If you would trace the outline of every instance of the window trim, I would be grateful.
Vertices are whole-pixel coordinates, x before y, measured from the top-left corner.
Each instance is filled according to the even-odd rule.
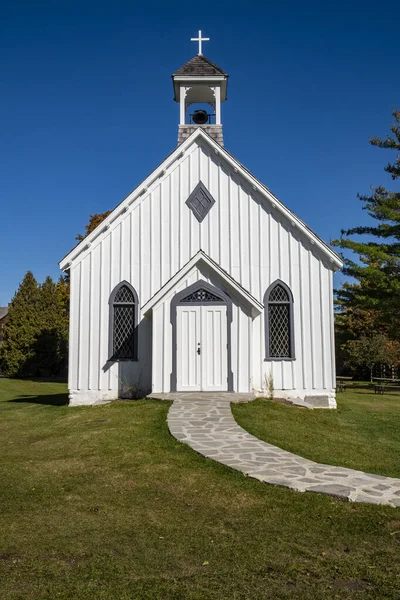
[[[292,292],[288,285],[278,278],[268,287],[264,295],[264,313],[265,335],[265,361],[273,362],[271,361],[292,361],[296,359],[295,354],[295,341],[294,328],[293,307],[294,301]],[[269,314],[269,305],[275,303],[269,301],[270,294],[277,285],[282,286],[288,294],[289,300],[289,330],[290,356],[286,357],[276,357],[270,355],[270,337]],[[287,304],[286,302],[281,304]]]
[[[109,349],[108,353],[109,357],[108,362],[138,362],[138,323],[139,301],[137,293],[133,286],[125,280],[117,284],[112,291],[109,298]],[[115,297],[122,286],[126,286],[132,292],[134,300],[134,337],[133,358],[122,358],[114,357],[114,315]]]

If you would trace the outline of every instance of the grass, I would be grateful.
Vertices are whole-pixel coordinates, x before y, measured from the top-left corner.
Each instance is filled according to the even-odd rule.
[[[372,390],[360,386],[337,395],[338,410],[308,410],[260,399],[248,404],[233,405],[233,413],[238,423],[244,428],[259,438],[287,450],[301,455],[317,462],[342,466],[393,477],[400,477],[400,393],[375,395]]]
[[[168,403],[157,401],[120,402],[98,407],[67,408],[66,387],[61,384],[0,379],[0,482],[0,600],[166,600],[357,599],[399,599],[400,509],[352,504],[310,492],[302,494],[257,482],[210,460],[205,460],[169,435],[166,423]],[[302,418],[314,419],[318,412],[303,411]],[[386,406],[389,422],[395,412],[392,404]],[[258,404],[241,407],[251,412]],[[342,431],[336,428],[336,438],[342,440]],[[263,402],[264,409],[269,412],[270,404]]]

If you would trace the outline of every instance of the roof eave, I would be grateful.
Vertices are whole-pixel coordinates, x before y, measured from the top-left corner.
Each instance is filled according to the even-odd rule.
[[[207,82],[213,83],[214,82],[221,82],[221,102],[224,102],[227,98],[227,94],[228,76],[214,75],[216,76],[211,75],[203,76],[199,75],[187,76],[176,76],[172,75],[171,77],[173,82],[174,92],[174,101],[180,102],[180,90],[181,86],[177,84],[186,82],[190,84],[197,82],[207,84]]]
[[[265,185],[260,182],[223,147],[219,144],[200,127],[199,127],[179,146],[138,186],[123,200],[119,203],[107,218],[90,234],[69,252],[59,263],[61,270],[66,271],[83,251],[90,248],[94,240],[103,232],[109,229],[111,225],[120,215],[128,210],[129,206],[143,194],[169,167],[173,162],[189,148],[196,138],[200,136],[219,154],[223,155],[225,159],[233,168],[237,172],[252,185],[253,190],[259,193],[271,204],[272,208],[278,208],[293,227],[297,227],[309,241],[311,245],[317,247],[328,259],[332,270],[337,271],[343,267],[343,260],[301,220],[274,195]]]
[[[226,160],[252,185],[254,191],[258,191],[269,201],[273,208],[279,208],[292,225],[298,227],[309,240],[311,245],[318,247],[324,254],[328,256],[331,267],[334,271],[342,269],[344,264],[339,255],[328,246],[321,238],[287,207],[263,184],[253,175],[223,147],[218,144],[203,128],[198,130],[217,151],[225,155]]]
[[[186,150],[197,136],[202,134],[197,128],[185,141],[168,155],[153,172],[119,203],[103,221],[87,236],[70,250],[59,262],[59,266],[62,271],[68,271],[74,261],[85,249],[89,249],[96,238],[103,232],[109,229],[112,223],[117,219],[119,215],[127,211],[130,205],[143,195],[152,184],[162,176],[169,167],[179,156],[184,154]]]

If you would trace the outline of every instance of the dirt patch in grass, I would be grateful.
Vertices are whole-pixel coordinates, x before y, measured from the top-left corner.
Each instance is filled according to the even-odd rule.
[[[366,589],[367,585],[365,582],[361,581],[353,581],[339,580],[335,580],[333,583],[333,587],[339,589],[343,590],[358,591],[362,591]]]

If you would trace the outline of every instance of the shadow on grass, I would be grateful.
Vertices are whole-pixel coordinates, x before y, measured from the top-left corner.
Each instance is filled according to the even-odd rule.
[[[63,406],[68,405],[68,393],[61,393],[59,394],[52,394],[44,395],[46,394],[36,396],[32,395],[22,395],[12,399],[8,401],[10,402],[16,403],[39,404],[53,406]]]
[[[63,376],[43,377],[36,377],[28,376],[26,377],[21,377],[20,380],[29,382],[30,381],[36,383],[63,383],[67,384],[68,381],[67,376]]]

